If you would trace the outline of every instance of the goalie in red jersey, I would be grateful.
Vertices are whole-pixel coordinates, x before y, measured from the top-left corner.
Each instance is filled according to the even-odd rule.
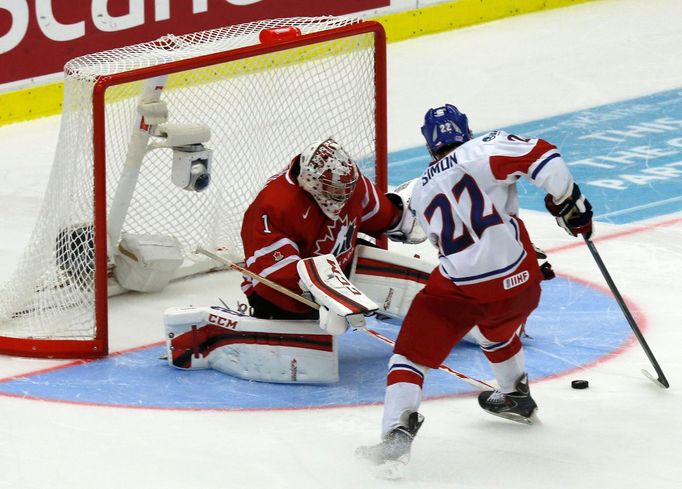
[[[372,181],[361,173],[355,163],[339,143],[330,138],[311,145],[293,159],[286,170],[270,179],[246,211],[241,230],[247,269],[299,294],[303,293],[296,265],[301,259],[332,253],[346,275],[352,262],[359,232],[376,238],[384,232],[396,240],[405,241],[415,222],[410,212],[404,212],[401,200],[394,194],[389,197],[378,191]],[[267,319],[314,319],[319,315],[317,311],[247,276],[241,285],[255,317]]]
[[[349,280],[355,253],[359,257],[372,250],[374,261],[385,262],[392,268],[415,265],[407,258],[381,249],[358,246],[358,232],[373,237],[385,234],[395,241],[417,243],[426,239],[409,205],[410,185],[404,185],[385,195],[378,190],[369,178],[362,175],[355,163],[335,140],[328,139],[311,145],[293,159],[286,170],[270,178],[244,214],[241,234],[244,246],[246,268],[257,278],[245,277],[242,287],[251,307],[250,315],[219,306],[169,308],[164,315],[168,361],[174,367],[187,370],[211,368],[243,379],[281,383],[333,383],[339,380],[337,337],[351,327],[363,327],[365,315],[380,309],[376,301]],[[387,301],[383,297],[402,287],[403,302],[409,302],[419,288],[410,280],[411,274],[399,278],[368,275],[356,275],[381,304],[390,303],[391,310],[400,311],[408,306],[399,300]],[[299,302],[280,291],[282,287],[314,301]]]

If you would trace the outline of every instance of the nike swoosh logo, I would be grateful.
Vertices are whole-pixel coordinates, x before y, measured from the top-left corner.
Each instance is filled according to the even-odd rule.
[[[303,215],[302,214],[303,219],[307,219],[309,212],[311,208],[311,206],[309,206]]]

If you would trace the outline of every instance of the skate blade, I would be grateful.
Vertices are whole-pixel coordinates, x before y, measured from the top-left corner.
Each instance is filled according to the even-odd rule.
[[[504,412],[498,413],[494,413],[487,411],[486,412],[495,416],[500,417],[512,421],[527,425],[540,424],[539,420],[537,417],[537,407],[528,418],[516,413]]]

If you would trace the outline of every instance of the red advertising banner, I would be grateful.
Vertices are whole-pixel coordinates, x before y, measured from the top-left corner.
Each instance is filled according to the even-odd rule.
[[[0,5],[0,84],[60,72],[68,60],[81,55],[152,40],[169,33],[178,35],[257,20],[284,17],[330,15],[341,15],[388,6],[391,0],[172,0],[75,0],[1,0]]]

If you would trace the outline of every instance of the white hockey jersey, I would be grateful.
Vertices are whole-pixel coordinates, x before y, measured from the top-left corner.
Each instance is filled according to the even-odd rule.
[[[441,159],[431,163],[421,176],[421,183],[414,188],[411,205],[430,240],[439,250],[440,272],[473,299],[485,302],[513,294],[512,289],[528,281],[533,270],[524,270],[531,254],[534,263],[535,257],[523,223],[518,218],[519,205],[516,182],[522,175],[559,201],[569,194],[573,184],[572,176],[556,147],[541,139],[524,138],[501,131],[494,131],[465,143]]]

